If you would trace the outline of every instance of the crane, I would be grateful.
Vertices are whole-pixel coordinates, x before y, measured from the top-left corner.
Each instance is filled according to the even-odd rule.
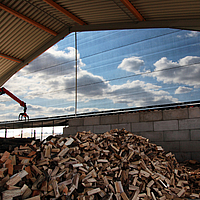
[[[6,94],[12,98],[14,100],[20,104],[20,106],[24,107],[24,112],[19,114],[19,115],[18,119],[21,120],[22,120],[24,116],[26,122],[26,117],[29,121],[29,117],[26,112],[27,111],[27,107],[25,102],[22,101],[17,97],[5,88],[3,87],[1,88],[0,89],[0,95]]]

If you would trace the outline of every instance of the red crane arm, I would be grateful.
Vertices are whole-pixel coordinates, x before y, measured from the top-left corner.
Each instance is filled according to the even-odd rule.
[[[17,97],[9,91],[3,87],[1,88],[0,89],[0,95],[5,94],[6,94],[12,98],[14,100],[20,104],[20,106],[24,107],[24,112],[19,114],[19,121],[21,118],[21,121],[24,116],[25,120],[25,122],[27,117],[29,121],[29,117],[26,112],[27,108],[26,103],[22,101]]]
[[[12,98],[12,99],[16,101],[23,107],[27,106],[26,105],[26,103],[22,101],[17,97],[14,95],[9,91],[3,87],[1,88],[0,89],[0,96],[2,94],[6,94]]]

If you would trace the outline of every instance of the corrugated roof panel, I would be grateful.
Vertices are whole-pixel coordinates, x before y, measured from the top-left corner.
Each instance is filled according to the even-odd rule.
[[[20,1],[12,0],[8,1],[10,0],[4,0],[1,2],[5,5],[6,5],[11,8],[14,6],[14,7],[19,7],[19,8],[19,10],[22,5]],[[17,10],[16,9],[16,11],[17,11]],[[17,8],[17,9],[18,9],[18,8]]]
[[[30,0],[29,3],[30,3],[39,9],[46,13],[53,18],[54,18],[58,21],[64,25],[74,24],[74,21],[69,18],[51,6],[45,2],[40,0]]]
[[[35,30],[33,31],[31,31],[29,35],[26,34],[24,38],[16,43],[16,44],[10,53],[14,53],[17,52],[23,60],[25,59],[25,55],[31,52],[32,50],[32,49],[36,48],[41,41],[46,40],[47,37],[46,33],[41,32],[42,31]],[[42,33],[40,33],[41,37],[34,37],[35,34],[39,34],[37,33],[40,32]],[[23,49],[20,48],[21,45],[23,45]],[[51,37],[50,35],[49,37]]]
[[[189,7],[193,7],[199,5],[199,0],[161,0],[163,1],[157,0],[129,0],[132,4],[138,8],[138,6],[143,7],[150,7],[148,8],[154,7],[158,7],[162,10],[165,10],[165,7],[162,6],[167,6],[171,8],[177,7],[181,6],[179,7],[185,6],[189,8]]]
[[[54,18],[42,10],[39,9],[31,4],[30,3],[29,1],[19,0],[18,0],[16,4],[16,0],[12,6],[11,4],[11,9],[12,9],[29,18],[54,31],[59,31],[63,26],[63,24],[59,21]],[[6,7],[9,2],[10,1],[4,0],[3,3]],[[60,24],[60,27],[58,27],[58,24]],[[54,28],[57,27],[57,29]],[[51,20],[46,20],[49,19]]]
[[[2,53],[21,59],[25,58],[25,54],[30,53],[34,48],[38,47],[38,43],[42,42],[46,40],[51,37],[51,35],[40,29],[12,15],[4,11],[3,12],[4,19],[10,18],[8,19],[12,22],[10,23],[5,23],[1,26],[3,31],[1,39],[1,53]],[[62,28],[56,22],[54,26],[58,29]],[[48,23],[51,23],[51,19],[44,19],[45,22],[48,21]],[[22,45],[24,50],[20,52]],[[29,48],[31,44],[32,48]],[[20,37],[20,39],[16,39]]]
[[[131,0],[130,2],[135,5],[136,8],[142,13],[146,20],[158,20],[177,19],[186,19],[189,17],[191,18],[193,15],[195,19],[199,15],[200,18],[200,1],[196,0],[175,0],[177,1],[171,0],[161,0],[163,1],[157,0],[152,1],[142,0]]]
[[[63,25],[67,25],[67,26],[71,25],[70,26],[74,25],[78,25],[79,24],[64,14],[54,8],[47,4],[49,7],[45,7],[45,11],[50,14],[52,15],[57,19],[63,23]]]
[[[73,2],[66,1],[62,0],[57,0],[56,3],[57,3],[81,19],[89,24],[99,23],[106,22],[110,21],[110,22],[114,21],[118,21],[131,20],[131,18],[127,15],[124,12],[118,5],[120,1],[116,4],[117,1],[113,1],[101,0],[103,1],[96,0],[92,1],[82,0],[83,1],[77,0],[73,0]]]
[[[15,18],[12,18],[12,15],[11,15],[5,11],[4,10],[0,10],[0,14],[1,26],[1,31],[7,31],[5,30],[7,29],[4,30],[2,27],[4,26],[5,29],[8,25],[9,27],[10,22],[11,24],[14,19]],[[3,34],[3,32],[0,33]]]
[[[43,42],[48,41],[51,39],[52,39],[53,36],[46,37],[44,34],[44,32],[42,36],[41,34],[42,37],[36,38],[33,40],[32,41],[32,42],[27,43],[25,47],[25,48],[19,53],[24,54],[23,60],[24,58],[24,60],[31,55],[31,53],[33,50],[38,48],[39,46],[40,48],[42,43],[43,45]],[[31,44],[31,49],[30,47]]]
[[[12,22],[16,24],[16,26],[10,26],[12,27],[7,34],[10,37],[4,37],[7,35],[3,35],[2,40],[2,45],[1,49],[2,53],[7,54],[11,56],[14,56],[21,59],[25,56],[24,55],[20,55],[18,49],[20,47],[27,43],[27,44],[31,42],[30,40],[32,40],[37,36],[38,39],[42,34],[44,32],[46,36],[51,34],[49,34],[29,24],[27,26],[26,22],[22,22],[19,27],[17,24],[19,24],[14,22],[16,21]],[[36,35],[40,32],[39,36]],[[19,36],[20,34],[20,38],[18,39],[17,39]],[[13,30],[14,32],[16,34],[13,34]],[[17,17],[16,20],[17,21],[18,21]],[[15,27],[15,31],[14,29]]]
[[[13,61],[6,59],[0,57],[1,68],[0,75],[5,73],[9,71],[10,67],[12,67],[16,65],[17,65],[17,63]]]
[[[17,18],[14,19],[16,20],[13,20],[9,27],[8,27],[3,30],[6,30],[6,33],[2,34],[2,38],[1,47],[6,49],[7,47],[8,49],[8,45],[19,36],[19,34],[23,33],[26,29],[27,24],[21,20]]]

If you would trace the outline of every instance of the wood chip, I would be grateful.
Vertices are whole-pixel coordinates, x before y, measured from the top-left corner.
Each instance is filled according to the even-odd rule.
[[[87,192],[89,196],[100,192],[102,190],[99,188],[94,189],[90,190]]]

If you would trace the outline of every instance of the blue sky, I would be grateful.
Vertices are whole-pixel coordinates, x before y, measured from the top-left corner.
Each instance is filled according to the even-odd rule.
[[[172,29],[144,29],[140,30],[132,30],[85,32],[77,33],[78,43],[78,113],[89,112],[104,110],[146,106],[200,100],[200,32]],[[72,33],[44,53],[12,77],[4,86],[28,104],[28,113],[31,118],[55,116],[60,115],[74,114],[75,88],[75,50],[74,33]],[[0,100],[1,110],[0,120],[15,120],[23,109],[15,102],[7,96],[2,95]]]

